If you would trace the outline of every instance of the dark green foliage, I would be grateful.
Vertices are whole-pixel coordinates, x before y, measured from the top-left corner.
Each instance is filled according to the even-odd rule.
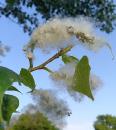
[[[20,79],[22,83],[26,86],[27,86],[32,89],[32,92],[35,88],[35,84],[34,79],[30,72],[29,71],[29,70],[22,68],[20,72]]]
[[[4,92],[8,90],[9,91],[17,91],[19,92],[19,90],[18,90],[13,86],[11,85],[15,82],[17,82],[21,85],[22,82],[25,86],[27,86],[33,90],[35,87],[35,82],[33,77],[30,72],[26,69],[22,68],[20,72],[20,75],[19,75],[13,71],[5,67],[1,66],[0,67],[0,94],[4,94]]]
[[[5,94],[6,91],[16,91],[21,92],[18,89],[11,85],[15,82],[18,82],[19,84],[23,83],[24,84],[32,90],[35,88],[35,83],[33,77],[29,71],[25,69],[22,68],[20,74],[21,75],[19,75],[13,71],[5,67],[0,66],[0,127],[3,125],[1,125],[3,120],[7,122],[8,123],[11,117],[13,112],[15,112],[17,108],[19,105],[19,101],[16,97],[11,95]]]
[[[101,115],[97,117],[97,120],[94,124],[94,126],[95,130],[116,130],[116,116],[106,115]]]
[[[21,93],[16,87],[12,86],[11,86],[6,90],[9,91],[16,91]]]
[[[56,15],[63,16],[70,16],[74,17],[78,15],[88,16],[93,18],[100,24],[96,25],[102,30],[108,33],[112,31],[114,28],[114,23],[116,20],[116,5],[115,5],[113,0],[5,0],[5,4],[4,5],[1,1],[0,4],[0,14],[10,18],[11,19],[12,18],[16,20],[14,21],[22,25],[25,32],[27,32],[31,33],[33,29],[34,28],[38,25],[40,17],[39,18],[40,14],[45,20],[50,18]],[[32,8],[30,13],[29,9]]]
[[[9,123],[11,117],[13,112],[16,112],[17,107],[18,109],[19,103],[19,99],[18,101],[17,97],[11,95],[5,94],[4,94],[3,98],[2,109],[2,113],[4,121],[5,121]]]
[[[44,115],[38,112],[37,112],[33,114],[25,113],[27,114],[22,114],[17,121],[13,122],[14,125],[10,128],[13,130],[60,130],[57,128],[49,121],[48,120],[45,116],[42,116]]]
[[[12,84],[14,82],[19,82],[20,84],[20,80],[18,74],[17,74],[13,71],[5,67],[0,66],[0,93],[4,93]]]

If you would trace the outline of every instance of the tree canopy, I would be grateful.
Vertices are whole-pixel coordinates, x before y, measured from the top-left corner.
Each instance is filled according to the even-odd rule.
[[[94,126],[95,130],[116,130],[116,116],[108,115],[101,115],[97,117],[97,120],[94,124]]]
[[[76,17],[74,16],[80,15],[92,17],[96,22],[98,22],[97,26],[103,31],[107,32],[108,33],[112,31],[113,31],[115,25],[116,19],[116,6],[113,0],[38,0],[40,1],[34,0],[5,0],[1,2],[0,3],[0,16],[4,15],[13,21],[18,23],[21,24],[25,32],[29,32],[31,35],[32,29],[39,25],[40,20],[40,16],[45,20],[47,20],[52,17],[56,16],[56,15],[64,17],[67,16]]]
[[[42,113],[38,112],[37,112],[33,114],[27,113],[21,115],[18,120],[13,120],[12,124],[9,129],[16,130],[58,130],[58,128],[56,128],[45,116],[44,117]]]

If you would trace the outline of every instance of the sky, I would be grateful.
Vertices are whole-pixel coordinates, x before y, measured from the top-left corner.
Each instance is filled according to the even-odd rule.
[[[94,121],[95,121],[97,116],[101,114],[111,114],[115,116],[116,116],[116,81],[115,76],[116,78],[116,58],[113,60],[110,52],[108,48],[106,47],[105,47],[98,52],[96,53],[91,52],[80,46],[76,46],[70,53],[71,54],[79,58],[80,58],[85,55],[87,55],[88,56],[91,67],[92,72],[99,76],[102,80],[103,81],[103,85],[95,95],[95,100],[93,101],[85,97],[82,102],[75,102],[70,98],[66,96],[65,98],[67,99],[72,112],[71,116],[67,118],[67,126],[63,129],[66,130],[94,130],[93,125]],[[9,68],[13,70],[18,73],[19,73],[21,68],[27,68],[28,66],[28,62],[22,50],[23,46],[27,43],[28,43],[30,37],[26,34],[25,34],[20,26],[7,19],[3,17],[1,18],[0,19],[0,40],[11,48],[10,52],[7,53],[5,57],[0,57],[0,66],[4,66]],[[37,71],[32,73],[35,79],[36,83],[38,89],[43,87],[46,88],[50,88],[54,87],[54,85],[48,76],[48,73],[44,71]],[[32,102],[33,102],[31,98],[29,93],[26,93],[30,90],[24,86],[19,86],[15,84],[16,87],[20,89],[23,93],[24,94],[19,94],[15,92],[13,94],[17,96],[20,100],[20,105],[18,109],[19,112],[22,112],[22,109],[28,104]],[[115,56],[116,57],[116,43],[115,45],[116,30],[109,34],[107,34],[103,33],[103,35],[110,44],[112,47],[113,52]],[[36,53],[35,62],[35,66],[39,64],[47,59],[52,55],[56,53],[57,52],[53,52],[49,54],[42,54],[40,50],[37,50]],[[59,66],[61,64],[62,64],[59,59],[58,59],[53,62],[54,63],[49,64],[49,67],[53,68],[55,71]]]

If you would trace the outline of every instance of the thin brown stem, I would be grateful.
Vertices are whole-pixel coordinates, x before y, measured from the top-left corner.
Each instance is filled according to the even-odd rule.
[[[40,69],[44,69],[45,66],[54,60],[58,58],[67,52],[71,50],[73,46],[69,46],[67,47],[62,49],[57,53],[50,58],[46,61],[40,65],[35,67],[33,67],[29,69],[31,73],[32,72]]]

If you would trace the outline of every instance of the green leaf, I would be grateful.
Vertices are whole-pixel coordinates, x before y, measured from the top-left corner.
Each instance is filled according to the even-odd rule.
[[[20,79],[23,84],[28,87],[32,89],[33,91],[35,88],[35,82],[33,77],[29,71],[29,70],[22,68],[20,72]]]
[[[94,100],[90,87],[89,79],[90,73],[90,67],[88,62],[88,58],[85,56],[84,55],[77,65],[75,69],[74,79],[73,77],[74,81],[73,82],[73,88],[74,90],[79,92],[87,96],[93,100]]]
[[[4,90],[5,92],[8,88],[9,87],[11,86],[13,82],[19,82],[20,85],[20,82],[19,75],[13,71],[5,67],[0,66],[0,93],[4,93]]]
[[[6,90],[9,91],[16,91],[21,93],[16,87],[12,86],[11,86]]]
[[[50,73],[54,72],[53,71],[46,67],[43,68],[43,69]]]
[[[11,95],[5,94],[4,95],[2,105],[2,115],[4,120],[5,120],[8,124],[13,112],[16,112],[16,108],[17,109],[19,105],[19,101],[17,97]]]
[[[63,54],[62,57],[62,61],[66,64],[72,62],[77,62],[78,64],[79,60],[75,57],[73,56],[69,56],[65,54]]]

